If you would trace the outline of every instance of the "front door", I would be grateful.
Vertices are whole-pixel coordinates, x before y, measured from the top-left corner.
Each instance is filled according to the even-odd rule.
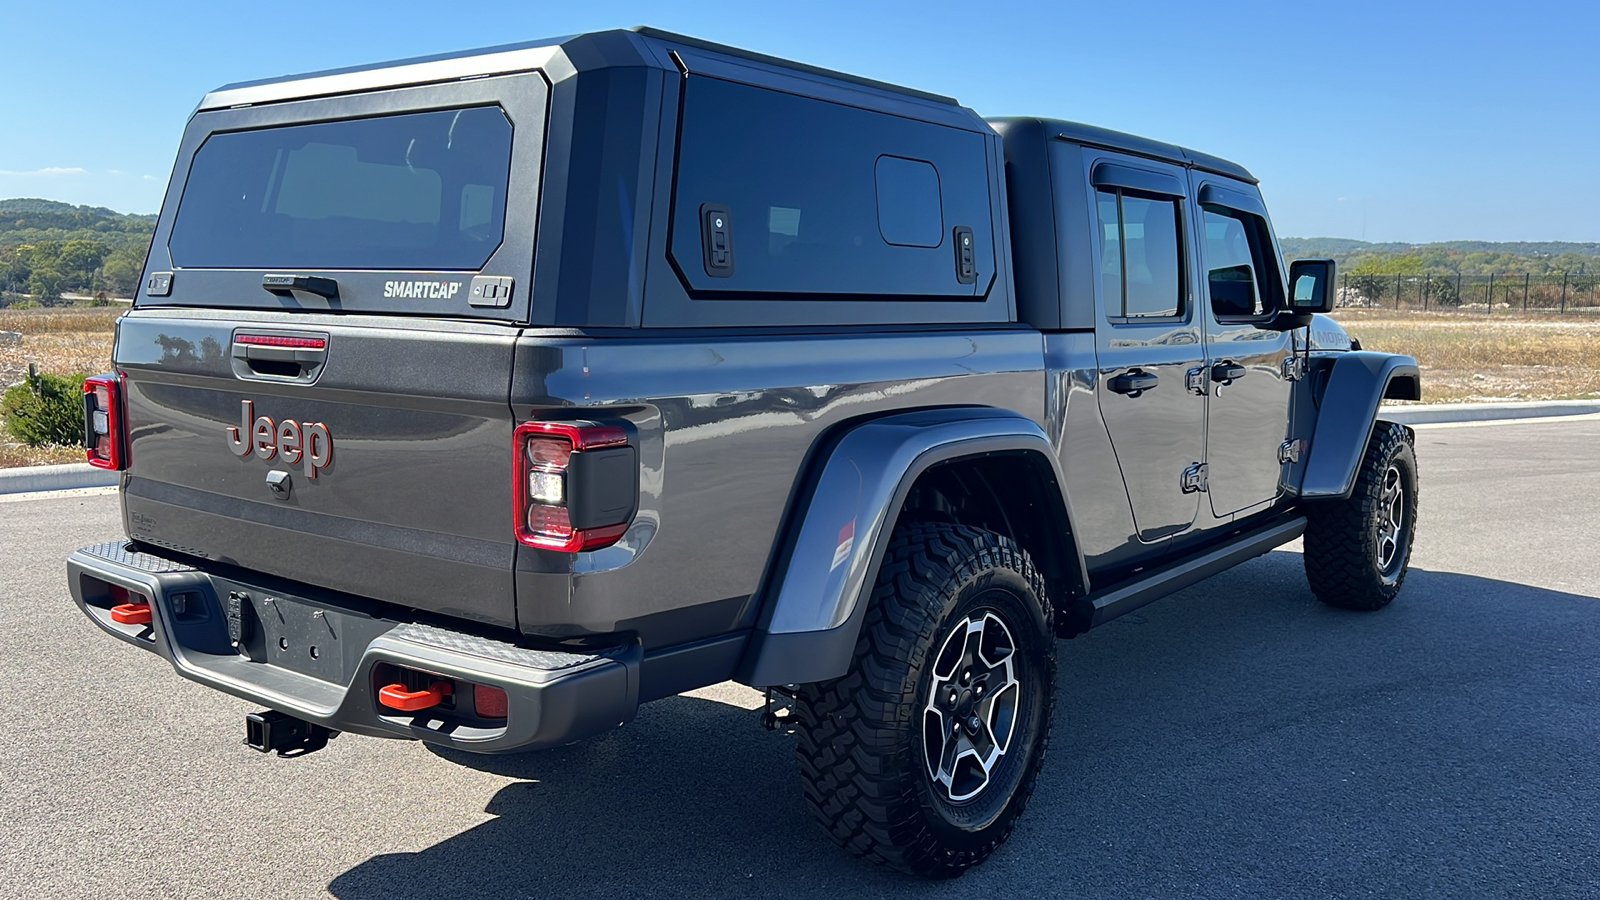
[[[1293,355],[1292,332],[1265,328],[1284,306],[1284,279],[1265,211],[1253,186],[1198,178],[1200,244],[1205,278],[1208,386],[1211,393],[1207,431],[1208,490],[1213,517],[1223,520],[1265,508],[1278,498],[1284,465],[1279,454],[1290,428],[1291,385],[1284,365]]]
[[[1183,170],[1146,161],[1111,157],[1088,161],[1095,201],[1099,295],[1096,335],[1098,401],[1121,471],[1140,541],[1155,541],[1190,530],[1198,514],[1202,472],[1206,396],[1196,389],[1204,358],[1201,315],[1192,302],[1191,259],[1185,238],[1187,185]]]

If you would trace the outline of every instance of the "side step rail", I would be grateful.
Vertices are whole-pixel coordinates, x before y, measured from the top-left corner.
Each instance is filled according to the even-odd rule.
[[[1300,536],[1305,531],[1306,521],[1302,515],[1236,536],[1226,544],[1182,559],[1142,575],[1133,581],[1101,593],[1092,593],[1084,599],[1093,606],[1089,627],[1095,627],[1255,557],[1262,555]]]

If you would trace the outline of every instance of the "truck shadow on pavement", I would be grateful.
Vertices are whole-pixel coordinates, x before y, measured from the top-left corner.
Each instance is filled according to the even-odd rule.
[[[1061,642],[1054,738],[1033,802],[1013,837],[988,863],[955,882],[918,882],[848,859],[827,840],[800,799],[791,736],[763,731],[752,710],[683,696],[648,705],[624,730],[571,747],[507,758],[436,751],[463,765],[517,779],[488,801],[491,820],[420,852],[376,856],[335,878],[329,889],[340,898],[663,896],[940,896],[977,889],[1000,894],[1255,896],[1382,894],[1579,896],[1600,879],[1593,838],[1600,826],[1600,766],[1592,749],[1600,730],[1594,664],[1600,657],[1600,599],[1456,574],[1414,570],[1399,601],[1379,614],[1348,613],[1318,605],[1305,586],[1298,554],[1279,551],[1072,641]]]

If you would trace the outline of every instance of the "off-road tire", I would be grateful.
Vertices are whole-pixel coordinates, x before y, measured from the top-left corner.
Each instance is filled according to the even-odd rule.
[[[1312,591],[1321,602],[1344,609],[1371,611],[1386,607],[1398,593],[1407,574],[1417,515],[1417,467],[1411,432],[1399,424],[1381,421],[1375,423],[1351,496],[1345,500],[1310,503],[1304,541],[1304,566]],[[1392,508],[1386,495],[1386,482],[1391,476],[1398,477],[1402,518],[1397,529],[1392,528]],[[1388,564],[1383,563],[1386,534],[1393,545],[1393,556]]]
[[[1032,793],[1050,736],[1055,668],[1052,610],[1044,583],[1027,554],[1011,540],[991,532],[947,522],[904,522],[894,533],[872,593],[850,671],[842,679],[801,686],[797,693],[797,755],[806,801],[834,841],[854,855],[918,876],[948,879],[983,861],[1005,840]],[[947,721],[931,709],[950,690],[952,727],[983,721],[969,717],[974,708],[992,721],[1010,721],[1006,748],[985,772],[977,795],[952,804],[953,785],[937,782],[924,748],[949,742],[952,748],[964,747],[938,729],[933,740],[923,730]],[[971,629],[974,622],[1012,640],[1011,662],[1019,698],[1011,714],[996,712],[1009,685],[991,691],[987,712],[977,706],[960,713],[952,703],[966,674],[941,676],[958,628]],[[993,749],[1003,728],[990,724],[972,728],[973,741],[988,736]],[[988,639],[982,631],[961,631],[962,646],[977,646]],[[962,694],[964,704],[972,691],[983,694],[976,678]],[[929,699],[934,682],[942,684],[938,701]]]

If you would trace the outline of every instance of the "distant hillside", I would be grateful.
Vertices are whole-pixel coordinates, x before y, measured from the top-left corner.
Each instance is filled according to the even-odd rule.
[[[0,200],[0,306],[25,294],[34,302],[51,304],[63,293],[105,293],[112,296],[130,296],[138,281],[156,219],[156,215],[130,215],[99,207],[80,206],[34,198]]]
[[[1536,276],[1565,273],[1591,273],[1600,268],[1600,243],[1451,241],[1426,244],[1376,243],[1343,238],[1317,237],[1313,238],[1280,238],[1280,245],[1289,258],[1328,257],[1336,259],[1343,270],[1371,274],[1403,274],[1458,273],[1464,275],[1484,275],[1528,272]]]
[[[89,237],[116,246],[147,245],[156,220],[156,215],[129,215],[98,207],[76,206],[55,201],[30,198],[0,200],[0,248],[46,241],[62,241]]]

